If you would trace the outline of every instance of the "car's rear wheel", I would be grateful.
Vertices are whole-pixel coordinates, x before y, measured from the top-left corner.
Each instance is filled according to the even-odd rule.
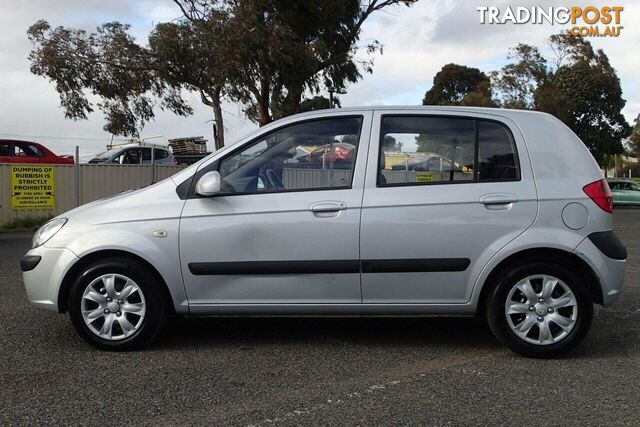
[[[492,330],[500,342],[518,354],[533,357],[553,357],[569,351],[582,342],[588,331],[593,317],[593,304],[586,288],[578,276],[564,266],[548,262],[535,262],[513,267],[500,274],[487,301],[487,319]]]
[[[84,340],[97,347],[108,350],[131,350],[147,344],[159,334],[167,315],[167,302],[153,272],[144,264],[130,258],[114,257],[99,260],[87,266],[77,278],[70,292],[69,310],[72,323]]]

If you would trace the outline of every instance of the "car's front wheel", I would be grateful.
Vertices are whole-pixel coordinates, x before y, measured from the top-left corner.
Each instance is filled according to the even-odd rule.
[[[167,303],[152,271],[144,264],[132,259],[120,257],[113,257],[96,261],[84,268],[73,285],[70,294],[69,309],[71,321],[78,332],[87,342],[99,348],[109,350],[131,350],[147,344],[159,334],[167,315]]]
[[[579,344],[588,332],[593,317],[593,305],[590,296],[581,279],[565,266],[548,262],[533,262],[508,269],[500,275],[487,301],[486,311],[488,322],[497,339],[516,353],[531,357],[553,357],[569,351]]]

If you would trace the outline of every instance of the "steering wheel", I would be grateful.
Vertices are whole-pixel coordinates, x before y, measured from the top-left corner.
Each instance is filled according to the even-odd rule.
[[[280,190],[285,188],[280,178],[273,170],[274,169],[268,169],[266,172],[266,176],[269,187],[270,188],[276,189]]]

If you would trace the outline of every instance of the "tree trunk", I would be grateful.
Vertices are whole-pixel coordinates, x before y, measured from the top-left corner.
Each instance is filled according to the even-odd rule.
[[[214,118],[215,128],[218,132],[214,132],[214,142],[215,150],[218,150],[224,147],[224,127],[222,110],[219,96],[216,98],[214,98],[213,106],[212,106],[214,113]]]
[[[222,88],[218,88],[214,87],[213,89],[199,88],[202,101],[205,105],[212,107],[214,114],[214,128],[218,131],[213,133],[214,147],[216,151],[224,146],[224,125],[221,104],[221,100]]]
[[[255,94],[257,99],[259,126],[261,127],[273,121],[270,112],[270,93],[269,82],[268,78],[263,76],[261,79],[261,84],[259,93]]]
[[[268,112],[268,106],[264,106],[261,102],[259,105],[258,103],[258,114],[259,126],[261,127],[270,123],[271,123],[272,120]]]

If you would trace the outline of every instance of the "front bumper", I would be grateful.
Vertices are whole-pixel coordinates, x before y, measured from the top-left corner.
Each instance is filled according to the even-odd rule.
[[[590,238],[585,238],[574,251],[580,257],[589,264],[598,277],[602,291],[603,306],[609,306],[618,299],[624,283],[624,279],[626,262],[626,251],[625,254],[625,259],[614,259],[604,254],[594,243]]]
[[[71,250],[62,248],[48,248],[44,246],[40,246],[27,252],[21,261],[21,268],[23,271],[23,280],[29,302],[36,307],[50,311],[58,312],[58,297],[61,284],[65,275],[78,258]]]

